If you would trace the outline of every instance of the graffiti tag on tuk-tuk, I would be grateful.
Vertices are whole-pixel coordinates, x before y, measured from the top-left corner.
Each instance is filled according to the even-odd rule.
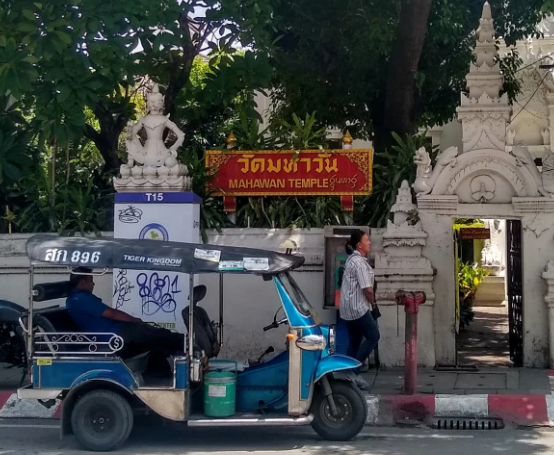
[[[97,263],[100,259],[101,252],[97,251],[92,252],[86,251],[82,252],[78,250],[75,250],[71,252],[69,260],[74,263]],[[59,249],[47,249],[45,256],[45,261],[52,262],[67,262],[69,254],[67,250]]]
[[[176,306],[175,295],[181,292],[178,288],[178,275],[172,281],[168,275],[161,277],[155,272],[149,275],[145,273],[141,273],[137,276],[136,281],[139,291],[139,295],[142,299],[142,315],[152,316],[160,311],[164,313],[175,314]]]
[[[115,283],[113,297],[117,295],[116,302],[116,309],[120,308],[127,302],[131,300],[130,298],[131,290],[134,287],[131,282],[127,277],[127,269],[121,269],[118,273]]]

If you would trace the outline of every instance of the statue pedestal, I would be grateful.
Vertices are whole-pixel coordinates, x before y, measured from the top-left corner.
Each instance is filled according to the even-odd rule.
[[[137,192],[115,193],[114,228],[114,237],[129,239],[151,239],[163,241],[173,241],[195,243],[200,243],[200,208],[201,198],[192,192]],[[180,313],[188,304],[189,284],[188,276],[181,273],[169,272],[156,272],[133,270],[113,269],[114,290],[112,307],[126,312],[147,322],[154,322],[166,328],[184,333],[186,329]]]

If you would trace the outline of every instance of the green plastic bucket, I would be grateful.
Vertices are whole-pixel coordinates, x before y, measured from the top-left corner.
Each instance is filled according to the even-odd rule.
[[[204,381],[204,414],[209,417],[229,417],[235,415],[236,389],[236,375],[234,372],[214,371],[206,374]]]

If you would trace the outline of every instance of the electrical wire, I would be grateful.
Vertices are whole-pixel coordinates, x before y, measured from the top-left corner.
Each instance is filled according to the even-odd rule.
[[[526,69],[533,66],[538,63],[545,59],[554,55],[554,52],[548,54],[533,62],[515,71],[515,73],[517,73]]]
[[[547,76],[551,74],[548,71],[544,76],[541,81],[538,85],[535,90],[525,104],[517,114],[512,118],[508,124],[511,124],[523,110],[525,110],[527,106],[532,100],[536,94],[543,84]]]
[[[378,377],[381,363],[378,348],[379,350],[379,345],[378,343],[374,351],[375,364],[376,372],[372,383],[370,387],[369,392],[371,393],[375,385],[377,378]],[[375,323],[378,329],[379,329],[378,319],[375,319]],[[374,290],[376,290],[376,286],[375,285]],[[369,358],[368,360],[368,366],[369,364]]]
[[[378,366],[376,366],[376,372],[372,383],[369,390],[370,394],[372,392],[376,382],[377,378],[379,374],[380,369],[380,365]]]

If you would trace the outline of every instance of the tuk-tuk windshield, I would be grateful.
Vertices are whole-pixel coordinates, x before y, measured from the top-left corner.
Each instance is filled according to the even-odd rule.
[[[280,275],[280,279],[285,289],[290,297],[292,302],[300,313],[305,316],[314,316],[313,308],[311,306],[308,300],[304,294],[301,289],[293,278],[289,273],[285,273]]]

